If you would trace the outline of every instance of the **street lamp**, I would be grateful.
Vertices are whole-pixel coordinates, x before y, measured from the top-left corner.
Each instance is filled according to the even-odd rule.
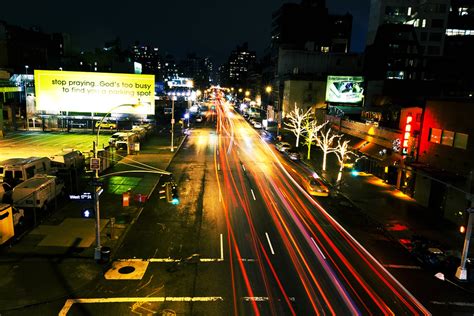
[[[172,102],[172,110],[171,127],[171,152],[174,152],[174,125],[175,121],[174,116],[174,107],[175,95],[173,95],[171,96]]]
[[[24,86],[25,98],[25,110],[26,126],[26,130],[29,130],[29,121],[28,113],[27,94],[27,84],[26,82],[27,78],[29,65],[25,65],[25,77],[23,81]],[[33,127],[35,127],[35,126],[34,117],[33,120]]]
[[[272,92],[272,87],[271,86],[267,86],[265,89],[266,93],[269,94]]]
[[[245,91],[245,96],[248,97],[250,96],[250,91],[246,90],[248,91]]]
[[[472,207],[467,210],[468,216],[468,222],[465,235],[465,239],[463,249],[460,265],[457,269],[455,274],[456,278],[462,281],[466,281],[467,279],[467,274],[466,263],[468,256],[470,242],[472,231],[472,227],[474,223],[474,207]]]
[[[94,203],[95,219],[96,241],[96,245],[94,253],[94,260],[101,260],[101,252],[100,229],[100,204],[98,191],[100,186],[98,181],[99,177],[100,160],[98,160],[97,153],[97,147],[99,144],[99,135],[101,127],[103,121],[111,112],[117,108],[125,106],[129,106],[134,108],[141,105],[140,101],[136,104],[121,104],[113,107],[103,116],[99,122],[98,127],[96,138],[96,142],[93,142],[94,157],[95,169],[94,179],[92,182],[94,189]],[[127,144],[128,149],[129,144]]]

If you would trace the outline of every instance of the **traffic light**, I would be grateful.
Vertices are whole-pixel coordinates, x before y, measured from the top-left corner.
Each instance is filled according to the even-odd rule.
[[[172,199],[171,203],[174,205],[180,204],[179,203],[179,198],[177,192],[177,188],[176,184],[173,183],[171,186],[171,191]]]
[[[166,195],[167,201],[175,205],[179,204],[179,199],[177,191],[177,187],[176,183],[172,182],[168,182],[164,185],[166,185]]]

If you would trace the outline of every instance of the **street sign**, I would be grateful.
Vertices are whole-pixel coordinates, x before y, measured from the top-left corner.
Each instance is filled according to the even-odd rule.
[[[70,200],[77,200],[82,201],[93,200],[93,196],[91,192],[82,192],[84,193],[73,195],[75,194],[70,194],[69,197]]]
[[[100,168],[100,158],[91,158],[90,161],[90,169],[94,171],[99,170]]]

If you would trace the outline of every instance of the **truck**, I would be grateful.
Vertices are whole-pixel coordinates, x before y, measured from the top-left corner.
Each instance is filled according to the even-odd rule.
[[[63,152],[50,157],[51,163],[51,167],[60,170],[83,169],[85,165],[85,159],[81,151],[72,149],[64,149]]]
[[[133,148],[134,147],[132,147],[134,143],[139,142],[138,137],[134,132],[125,132],[116,139],[115,146],[117,150],[126,150],[128,154]]]
[[[47,174],[52,172],[51,165],[51,160],[47,157],[31,157],[27,158],[13,158],[0,162],[0,182],[5,182],[13,187],[22,182],[33,177],[38,174]]]
[[[12,198],[13,206],[19,208],[38,208],[44,210],[46,210],[51,202],[59,196],[63,194],[64,185],[60,179],[55,176],[47,175],[35,175],[34,177],[27,180],[13,188],[12,193]]]
[[[25,221],[24,210],[22,209],[18,209],[13,207],[9,204],[4,204],[0,203],[0,245],[5,243],[9,241],[15,234],[15,229],[19,228],[20,232],[23,227]]]

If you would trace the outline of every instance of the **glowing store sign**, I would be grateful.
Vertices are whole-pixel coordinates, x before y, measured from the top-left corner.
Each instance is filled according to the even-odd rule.
[[[408,143],[410,136],[411,132],[411,128],[412,116],[410,115],[408,115],[406,120],[405,131],[403,139],[402,148],[402,155],[406,156],[408,153]]]

